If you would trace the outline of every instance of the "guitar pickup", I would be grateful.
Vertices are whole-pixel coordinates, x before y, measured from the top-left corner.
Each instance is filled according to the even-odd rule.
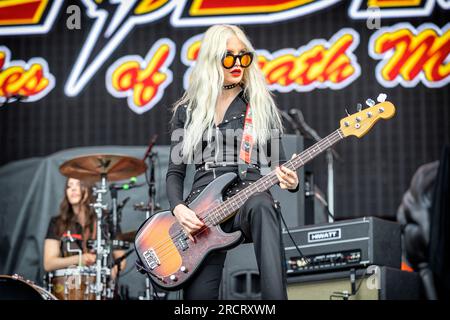
[[[148,249],[150,250],[146,250],[143,254],[145,260],[149,268],[152,270],[159,266],[161,264],[159,259],[154,250],[152,249]]]
[[[187,250],[189,246],[188,247],[187,239],[187,235],[186,238],[182,237],[180,237],[177,241],[178,246],[177,247],[183,251]]]

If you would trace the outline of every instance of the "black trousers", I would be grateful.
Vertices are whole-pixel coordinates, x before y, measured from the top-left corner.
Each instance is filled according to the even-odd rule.
[[[243,206],[233,218],[228,220],[221,225],[224,232],[229,232],[240,230],[244,233],[245,242],[253,242],[255,253],[260,274],[260,279],[261,295],[262,299],[279,300],[283,300],[287,299],[286,285],[286,276],[284,252],[281,235],[280,211],[275,206],[274,201],[270,192],[266,192],[258,193],[249,198]],[[226,256],[226,252],[221,251],[210,254],[192,279],[183,289],[183,298],[187,300],[211,300],[219,298],[219,289],[222,278],[222,274],[224,263]]]

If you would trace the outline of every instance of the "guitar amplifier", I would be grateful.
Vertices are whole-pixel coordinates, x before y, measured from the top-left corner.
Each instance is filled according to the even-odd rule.
[[[363,268],[369,265],[385,266],[399,269],[401,265],[401,229],[400,224],[373,217],[360,218],[297,228],[290,231],[291,235],[302,255],[297,250],[286,230],[283,230],[283,241],[285,248],[286,263],[288,276],[355,268]]]
[[[418,300],[423,299],[424,295],[421,278],[418,272],[408,272],[393,268],[382,266],[371,265],[370,267],[351,270],[343,270],[337,271],[303,275],[289,277],[287,280],[287,291],[289,300]]]

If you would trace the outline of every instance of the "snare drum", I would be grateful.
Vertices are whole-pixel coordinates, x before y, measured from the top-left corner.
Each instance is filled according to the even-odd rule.
[[[97,276],[95,267],[89,267],[76,267],[64,269],[59,269],[48,273],[47,276],[48,290],[60,300],[96,300],[96,280]],[[102,273],[101,277],[106,277],[106,286],[105,283],[100,294],[102,300],[111,299],[113,298],[112,286],[115,284],[110,278],[110,273],[106,274]]]
[[[21,276],[15,275],[11,276],[7,275],[0,275],[0,300],[58,300],[55,296],[46,290],[31,281],[23,279]]]
[[[48,290],[60,300],[95,300],[96,296],[95,294],[96,274],[95,269],[88,267],[75,267],[73,268],[60,269],[48,273]]]

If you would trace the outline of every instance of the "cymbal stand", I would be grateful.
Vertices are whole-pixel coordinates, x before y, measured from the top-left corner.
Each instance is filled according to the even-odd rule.
[[[106,184],[106,174],[101,174],[101,183],[99,188],[95,187],[93,188],[93,192],[96,197],[96,202],[90,205],[94,207],[96,214],[97,218],[96,239],[97,243],[96,244],[96,281],[95,288],[96,300],[101,300],[102,296],[102,291],[104,296],[106,295],[106,274],[109,270],[106,266],[109,253],[102,245],[102,220],[103,210],[107,210],[107,206],[103,202],[103,194],[106,194],[108,191]]]
[[[110,238],[115,239],[117,231],[117,227],[119,222],[118,220],[117,207],[117,202],[118,192],[113,183],[110,187],[110,191],[112,202],[112,220],[110,223],[111,226],[110,231]]]
[[[144,207],[145,211],[145,219],[147,220],[154,215],[155,211],[156,201],[156,193],[155,170],[155,159],[157,154],[153,152],[150,152],[147,158],[149,163],[150,172],[149,179],[147,179],[147,183],[149,187],[148,191],[149,199],[148,206]],[[148,275],[145,280],[145,285],[146,283],[145,290],[145,297],[138,297],[142,300],[151,300],[152,296],[150,279]]]

